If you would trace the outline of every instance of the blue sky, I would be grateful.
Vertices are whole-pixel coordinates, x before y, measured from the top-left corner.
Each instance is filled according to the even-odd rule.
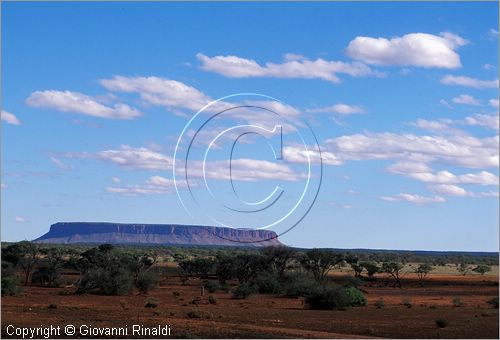
[[[212,220],[196,209],[191,215],[184,210],[174,187],[172,165],[177,140],[187,123],[202,107],[219,98],[236,93],[259,93],[278,99],[281,103],[262,97],[233,97],[216,104],[225,107],[251,103],[275,110],[287,122],[306,132],[308,123],[319,142],[323,157],[322,187],[310,212],[295,228],[281,237],[282,242],[299,247],[320,247],[498,251],[498,3],[215,3],[2,3],[2,9],[2,240],[11,241],[35,238],[46,232],[51,224],[60,221],[89,221],[214,224]],[[219,203],[235,200],[227,178],[228,142],[215,149],[207,165],[211,187],[217,191],[218,201],[203,195],[200,204],[231,226],[260,227],[289,209],[305,185],[306,160],[293,139],[295,131],[284,126],[283,161],[273,158],[266,139],[245,136],[235,148],[234,183],[239,196],[249,201],[263,200],[277,185],[285,189],[279,209],[262,215],[227,212]],[[260,125],[270,129],[280,123],[251,110],[204,127],[205,138],[197,142],[198,152],[205,152],[206,142],[231,123]],[[200,174],[194,171],[194,192],[204,195]],[[313,185],[318,185],[318,159],[313,159]],[[286,220],[278,229],[278,234],[296,222]],[[178,184],[181,198],[189,193],[184,185]],[[203,114],[212,114],[218,110],[211,105]],[[307,204],[297,211],[299,218],[307,209]]]

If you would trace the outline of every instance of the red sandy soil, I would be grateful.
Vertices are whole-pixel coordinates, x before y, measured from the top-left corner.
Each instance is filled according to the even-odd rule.
[[[127,296],[74,295],[71,288],[25,287],[20,297],[2,297],[2,336],[7,338],[6,327],[10,324],[19,327],[29,327],[72,324],[76,326],[83,324],[98,327],[122,327],[126,325],[140,324],[153,326],[170,324],[172,337],[233,338],[354,338],[365,337],[415,338],[499,338],[498,310],[485,302],[498,294],[498,276],[464,276],[434,275],[424,287],[420,287],[413,276],[406,277],[402,289],[384,285],[386,280],[381,278],[376,282],[366,282],[362,288],[368,301],[368,306],[352,308],[346,311],[318,311],[305,309],[302,299],[283,298],[257,294],[243,300],[232,299],[230,293],[218,292],[211,294],[206,292],[200,303],[193,305],[192,300],[201,294],[196,280],[182,286],[178,278],[173,277],[161,282],[160,286],[146,296],[138,294]],[[145,308],[145,302],[155,298],[160,302],[156,308]],[[437,328],[435,319],[445,319],[450,323],[444,328]],[[381,297],[386,305],[380,310],[373,305]],[[454,307],[452,301],[456,297],[463,302],[463,307]],[[202,318],[190,318],[187,314],[192,311],[198,312]],[[217,300],[217,304],[208,304],[208,295],[213,295]],[[411,309],[404,305],[403,301],[411,302]],[[58,308],[48,308],[52,303]],[[178,292],[180,296],[174,296],[174,292]]]

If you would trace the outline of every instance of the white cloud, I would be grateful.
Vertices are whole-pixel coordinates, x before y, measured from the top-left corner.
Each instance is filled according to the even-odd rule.
[[[464,197],[469,195],[469,193],[464,189],[460,187],[455,185],[445,184],[441,184],[436,186],[431,187],[431,190],[436,193],[439,194],[450,196],[455,196]]]
[[[464,94],[462,94],[452,99],[453,102],[457,104],[474,105],[480,105],[480,101],[472,96],[470,95]]]
[[[487,171],[483,171],[476,173],[467,173],[459,175],[456,175],[448,171],[444,170],[433,173],[431,168],[427,164],[418,162],[411,162],[401,161],[389,166],[386,170],[391,173],[396,174],[403,175],[410,178],[424,182],[442,184],[465,184],[488,185],[498,185],[499,180],[497,176]]]
[[[390,39],[359,36],[350,42],[346,50],[347,55],[356,60],[375,65],[382,65],[415,66],[428,68],[432,67],[453,69],[461,67],[460,56],[454,51],[459,47],[467,44],[468,41],[455,34],[444,32],[439,36],[431,34],[421,33],[412,33]]]
[[[307,164],[311,161],[311,164],[319,164],[319,155],[316,151],[310,150],[306,151],[302,145],[302,147],[292,146],[285,146],[283,149],[283,157],[285,161],[293,163]],[[333,153],[325,151],[321,151],[321,155],[323,164],[332,165],[340,165],[344,163]]]
[[[482,66],[482,68],[486,70],[492,70],[496,68],[496,67],[490,64],[487,63]]]
[[[114,183],[117,184],[121,182],[121,179],[118,177],[114,176],[109,179]]]
[[[13,114],[4,110],[2,110],[1,113],[1,120],[4,121],[9,124],[14,125],[21,125],[21,123],[19,119]]]
[[[118,187],[106,187],[106,192],[114,193],[125,196],[151,195],[154,194],[171,194],[175,192],[175,185],[173,180],[169,179],[159,176],[152,176],[143,184],[130,185]],[[182,185],[182,182],[177,184]]]
[[[483,168],[498,167],[499,160],[498,147],[498,136],[493,137],[479,138],[466,135],[453,134],[449,136],[422,136],[411,134],[400,134],[385,132],[383,133],[371,133],[347,135],[327,140],[322,144],[322,150],[333,153],[340,161],[357,160],[389,159],[421,162],[425,163],[436,162],[471,168]]]
[[[499,107],[499,99],[490,99],[489,101],[489,105],[493,107],[498,109]]]
[[[452,107],[448,102],[447,100],[443,99],[442,99],[439,101],[440,105],[441,105],[449,109],[453,108]]]
[[[165,107],[169,109],[187,109],[193,111],[197,111],[214,100],[195,88],[178,81],[153,76],[149,77],[134,77],[116,76],[110,79],[101,79],[100,82],[105,88],[111,91],[133,93],[138,93],[145,102],[153,105]]]
[[[499,131],[499,117],[498,115],[476,114],[477,115],[466,117],[465,120],[465,124],[470,125],[474,125],[492,129]]]
[[[488,38],[492,40],[497,39],[498,39],[499,31],[493,28],[490,28],[488,31]]]
[[[18,223],[24,223],[28,221],[25,218],[18,216],[15,217],[15,222]]]
[[[320,58],[313,60],[309,60],[302,58],[288,58],[282,63],[274,63],[268,62],[263,65],[258,64],[255,60],[242,58],[235,56],[218,56],[210,57],[198,52],[197,57],[202,64],[200,69],[217,73],[232,78],[267,77],[286,78],[317,79],[321,79],[336,83],[341,82],[337,74],[346,74],[353,77],[376,76],[383,76],[383,73],[375,71],[363,63],[357,62],[328,61]]]
[[[481,80],[474,78],[464,76],[460,76],[446,75],[441,78],[441,83],[447,85],[455,85],[474,88],[478,89],[493,88],[499,88],[499,79],[491,80]]]
[[[382,196],[379,198],[386,201],[395,202],[404,201],[412,203],[419,205],[433,203],[439,203],[446,202],[446,199],[440,196],[436,196],[428,197],[415,194],[401,193],[400,194],[393,196]]]
[[[128,168],[151,170],[168,170],[172,168],[172,157],[156,152],[144,147],[136,148],[126,145],[121,145],[119,149],[113,149],[100,151],[94,154],[94,157],[106,161]]]
[[[45,91],[38,91],[34,92],[26,99],[26,103],[32,107],[36,107],[55,110],[65,112],[73,112],[96,117],[111,119],[132,119],[141,116],[141,112],[123,103],[116,103],[113,107],[107,106],[99,102],[94,98],[78,92],[66,91],[47,90]]]
[[[324,107],[323,108],[309,109],[308,112],[315,113],[329,113],[343,115],[347,116],[348,115],[364,113],[364,109],[360,106],[356,105],[351,105],[340,103],[339,103],[332,106]]]
[[[445,121],[428,120],[422,119],[418,119],[417,121],[412,124],[413,125],[421,129],[426,130],[444,130],[449,128],[449,122]]]
[[[49,158],[52,162],[54,164],[61,169],[66,170],[70,169],[72,167],[66,164],[60,159],[54,156],[49,156]]]

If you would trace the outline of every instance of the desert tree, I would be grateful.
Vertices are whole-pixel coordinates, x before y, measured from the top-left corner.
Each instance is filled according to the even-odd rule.
[[[424,284],[425,279],[429,272],[433,270],[433,267],[428,263],[423,263],[419,265],[415,271],[418,277],[420,285],[423,286]]]
[[[380,270],[380,269],[376,262],[372,261],[366,261],[360,263],[366,271],[370,279],[373,279],[374,274],[378,273]]]
[[[335,267],[343,262],[344,258],[342,254],[335,253],[331,251],[320,249],[313,249],[306,252],[300,261],[304,269],[308,271],[312,274],[316,281],[321,282],[325,281],[329,271]]]
[[[355,275],[355,277],[361,277],[361,275],[364,269],[364,267],[360,264],[359,259],[358,257],[354,255],[349,254],[345,256],[345,262],[350,266],[353,271]]]
[[[285,246],[271,246],[263,249],[262,253],[265,258],[265,261],[268,262],[272,270],[280,280],[284,278],[285,272],[295,258],[295,252],[292,248]]]
[[[457,266],[457,268],[458,272],[464,276],[468,274],[470,270],[469,266],[463,261]]]
[[[2,253],[3,258],[7,261],[18,267],[23,271],[24,275],[24,284],[28,286],[31,282],[31,277],[36,268],[38,264],[40,259],[39,257],[40,253],[38,245],[32,242],[28,241],[22,241],[15,244],[9,245]]]
[[[394,279],[395,283],[394,286],[402,287],[401,278],[402,274],[403,264],[399,262],[393,261],[389,261],[391,262],[385,262],[382,264],[381,271],[387,274]]]
[[[479,264],[473,269],[471,270],[473,271],[482,275],[483,275],[487,272],[489,272],[491,271],[491,267],[487,265],[483,264]]]

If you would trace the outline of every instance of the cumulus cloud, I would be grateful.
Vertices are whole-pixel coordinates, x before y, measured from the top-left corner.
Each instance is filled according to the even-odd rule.
[[[440,83],[447,85],[454,85],[474,88],[478,89],[495,88],[499,87],[499,79],[489,80],[482,80],[474,78],[464,76],[460,76],[446,75],[441,78]]]
[[[162,195],[165,194],[171,194],[175,192],[175,184],[173,180],[160,176],[151,176],[144,184],[126,185],[127,186],[113,187],[109,186],[105,188],[107,192],[114,193],[125,196],[151,195],[156,194]],[[182,185],[182,182],[177,184]]]
[[[388,66],[396,65],[399,66],[415,66],[429,68],[431,67],[452,69],[461,67],[460,56],[455,52],[458,47],[466,45],[468,41],[457,35],[447,32],[442,32],[439,36],[425,33],[412,33],[390,39],[384,38],[375,38],[363,36],[359,36],[350,42],[346,50],[347,55],[354,59],[368,64]]]
[[[470,95],[464,94],[462,94],[452,99],[453,102],[457,104],[474,105],[480,105],[480,101],[472,96]]]
[[[18,216],[15,217],[15,222],[18,223],[24,223],[28,221],[25,218]]]
[[[489,105],[493,107],[498,109],[499,107],[499,99],[490,99],[489,101]]]
[[[473,116],[469,116],[465,118],[465,124],[469,125],[473,125],[480,126],[486,128],[493,129],[498,131],[499,129],[499,118],[498,114],[496,115],[481,114],[477,114]]]
[[[105,88],[111,91],[131,93],[138,93],[141,99],[149,104],[165,107],[169,109],[187,109],[193,111],[197,111],[214,100],[202,92],[195,88],[178,81],[169,79],[151,76],[152,77],[134,77],[116,76],[109,79],[101,79],[100,82]]]
[[[431,190],[436,193],[439,194],[450,196],[455,196],[464,197],[469,195],[469,193],[464,189],[460,187],[455,185],[445,184],[442,184],[431,187]]]
[[[112,107],[104,105],[92,97],[78,92],[50,90],[38,91],[34,92],[26,99],[26,103],[32,107],[36,107],[55,110],[65,112],[73,112],[96,117],[111,119],[132,119],[140,116],[143,114],[136,109],[122,103],[116,103]]]
[[[393,196],[381,196],[380,199],[387,201],[393,202],[397,202],[404,201],[419,205],[427,204],[432,203],[439,203],[446,202],[446,199],[440,196],[433,196],[431,197],[414,194],[405,193],[401,193]]]
[[[384,74],[373,70],[365,64],[358,62],[329,61],[319,58],[315,60],[308,60],[295,55],[291,59],[289,54],[284,63],[274,63],[268,62],[262,65],[253,60],[230,55],[226,56],[218,56],[210,57],[198,52],[197,57],[201,64],[201,69],[207,71],[214,72],[232,78],[267,77],[284,78],[320,79],[336,83],[341,82],[337,74],[346,74],[354,77],[377,76],[384,76]]]
[[[1,120],[4,121],[9,124],[14,125],[21,125],[21,121],[13,114],[4,110],[2,110],[1,113]]]
[[[326,140],[323,144],[322,150],[333,153],[340,161],[386,159],[413,161],[428,163],[433,162],[439,162],[458,166],[474,168],[483,168],[498,167],[499,160],[498,149],[498,136],[482,138],[478,138],[466,135],[434,136],[421,136],[413,134],[401,134],[385,132],[383,133],[368,133],[348,135]]]
[[[432,170],[426,163],[402,161],[401,162],[397,162],[387,167],[387,171],[390,173],[402,175],[422,182],[444,184],[465,184],[488,185],[498,185],[499,180],[497,176],[487,171],[483,171],[476,173],[468,173],[457,175],[445,170],[439,171],[435,173]]]
[[[435,130],[439,131],[440,130],[444,130],[449,128],[449,121],[445,120],[438,121],[436,120],[431,120],[419,119],[415,122],[411,124],[423,130]]]
[[[365,112],[363,108],[361,106],[355,105],[351,105],[340,103],[331,106],[313,109],[309,109],[308,112],[315,113],[329,113],[341,115],[345,116],[355,114],[360,114]]]

